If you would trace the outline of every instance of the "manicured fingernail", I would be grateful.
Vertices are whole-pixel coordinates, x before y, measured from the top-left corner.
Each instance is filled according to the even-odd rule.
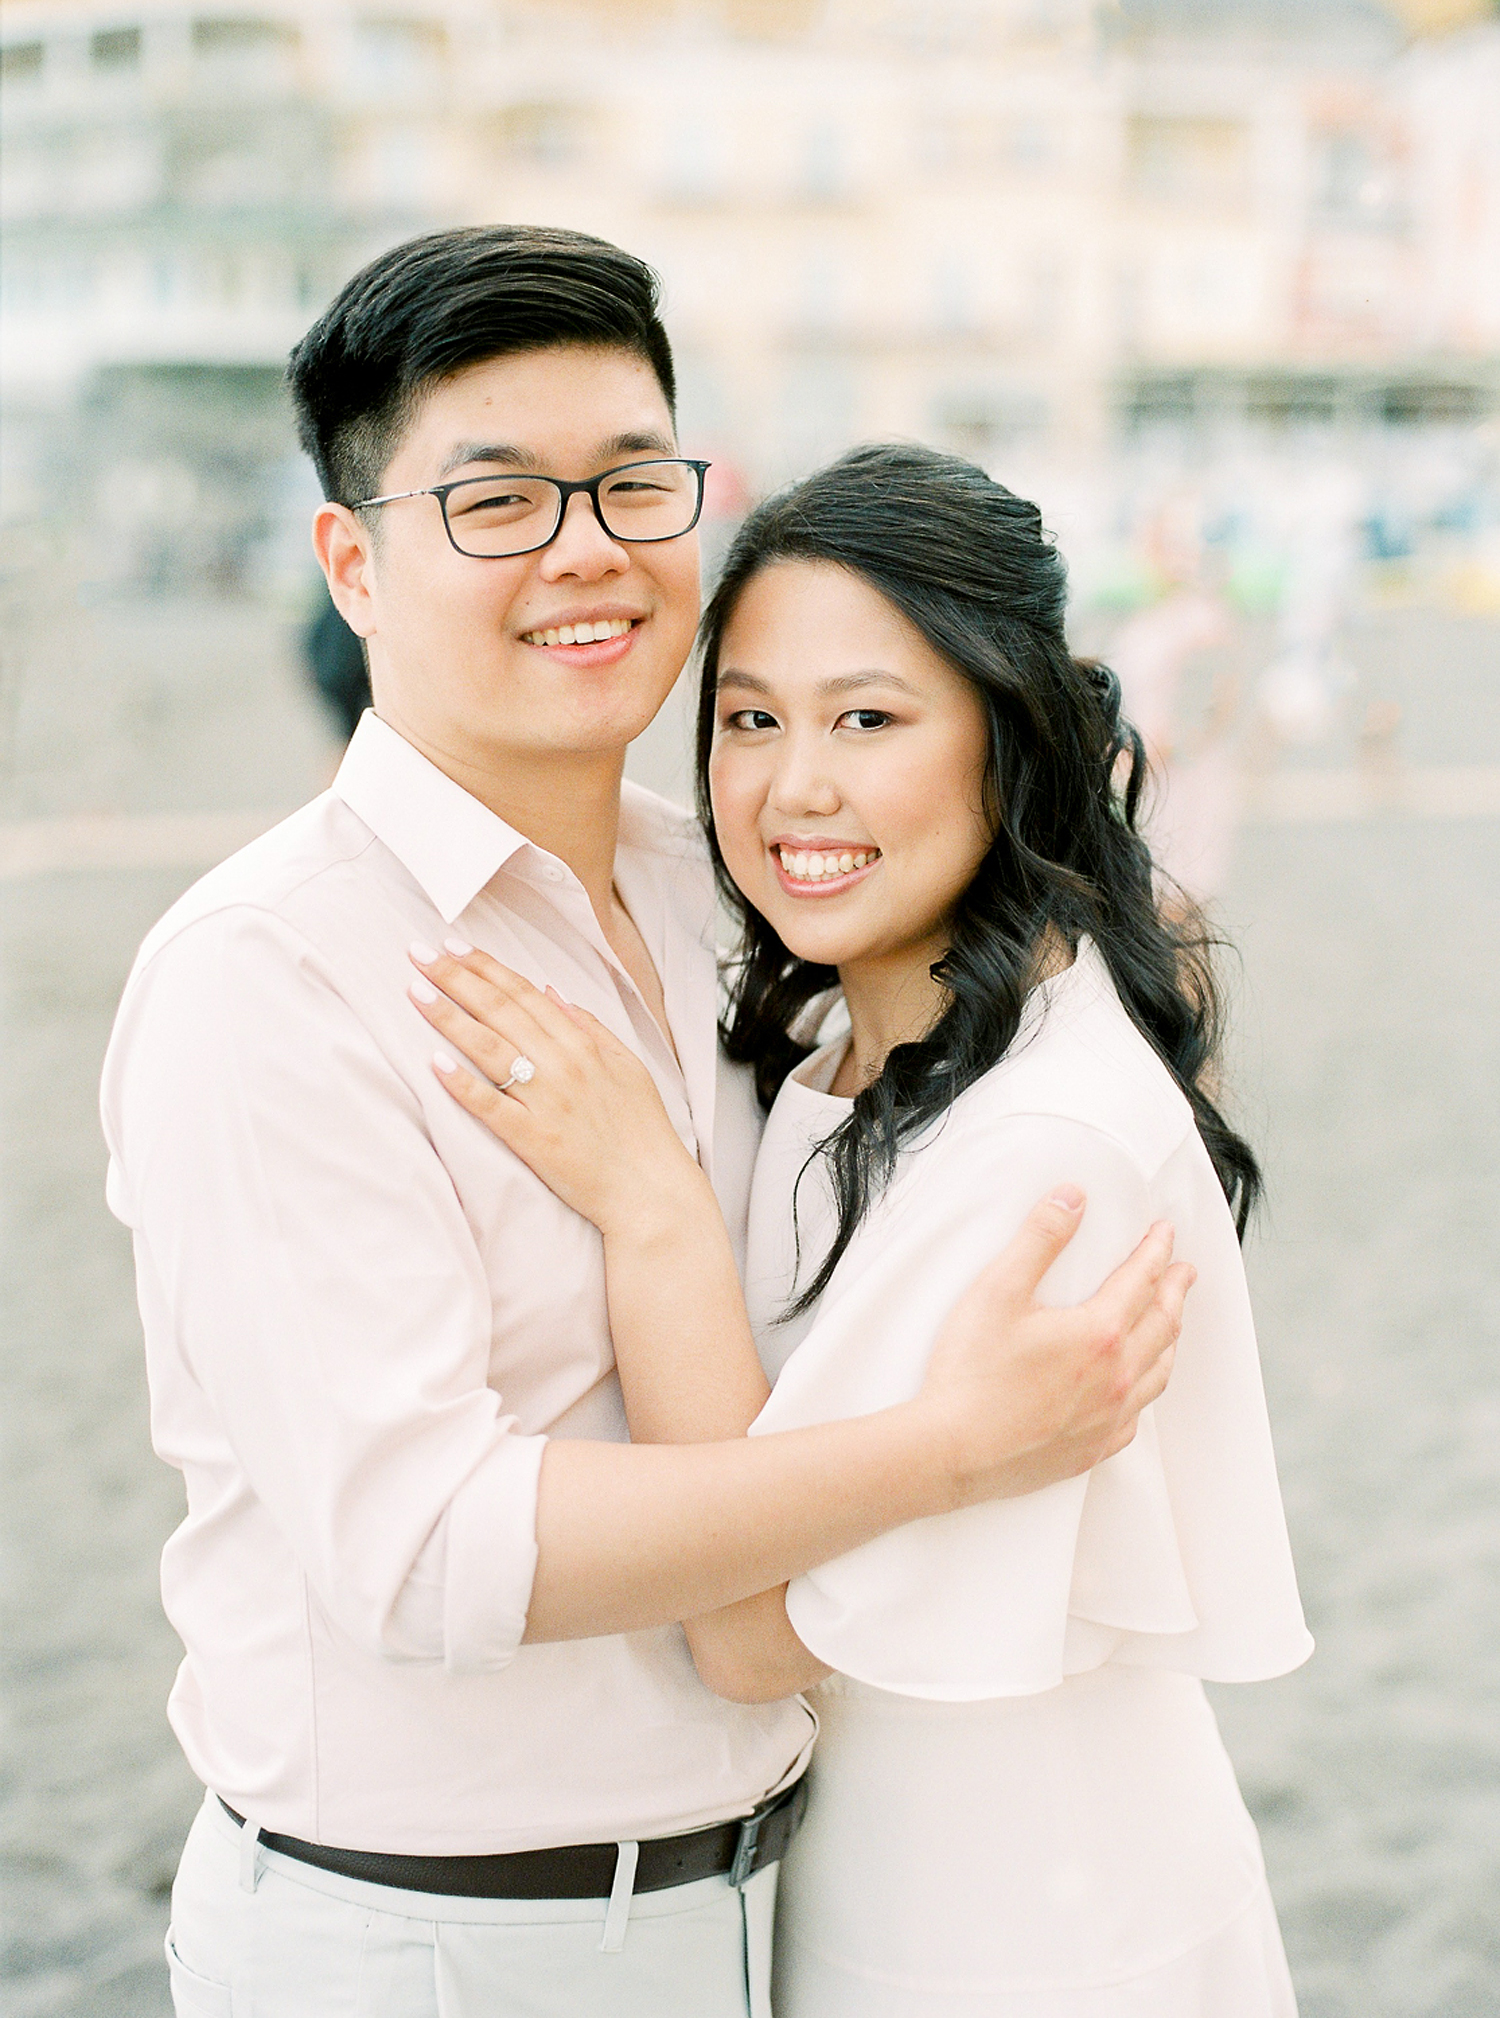
[[[568,1006],[565,1000],[552,985],[548,984],[545,989],[545,994],[548,998],[562,1006]]]
[[[474,951],[473,946],[467,942],[456,936],[448,936],[444,942],[445,948],[449,954],[456,958],[463,959]]]
[[[1071,1212],[1077,1212],[1084,1203],[1084,1193],[1077,1187],[1071,1184],[1062,1184],[1051,1195],[1049,1201]]]
[[[459,1070],[458,1061],[445,1051],[438,1048],[433,1054],[433,1063],[436,1071],[447,1076]]]
[[[1152,1225],[1150,1232],[1152,1236],[1170,1239],[1174,1238],[1174,1228],[1171,1222],[1164,1220],[1159,1220]]]
[[[419,941],[413,941],[409,948],[410,957],[418,964],[424,966],[432,965],[441,957],[437,950]]]
[[[439,991],[424,979],[419,978],[410,984],[410,993],[414,999],[421,1003],[428,1004],[438,1001]]]

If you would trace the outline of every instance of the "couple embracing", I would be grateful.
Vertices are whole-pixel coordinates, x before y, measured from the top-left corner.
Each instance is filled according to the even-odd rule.
[[[1273,1676],[1306,1657],[1237,1242],[1259,1173],[1218,1107],[1216,995],[1200,941],[1159,907],[1134,817],[1143,760],[1111,676],[1066,649],[1063,566],[1032,507],[967,464],[914,447],[862,448],[751,512],[703,619],[698,821],[622,780],[623,754],[671,692],[697,634],[701,465],[678,455],[672,362],[650,270],[606,243],[557,230],[440,233],[383,254],[351,282],[293,355],[290,386],[327,498],[314,533],[336,605],[367,644],[374,698],[329,792],[194,887],[148,936],[126,990],[104,1075],[111,1204],[134,1234],[157,1450],[185,1474],[188,1513],[163,1554],[164,1602],[187,1648],[169,1714],[206,1794],[174,1887],[168,1959],[179,2018],[769,2018],[980,2018],[1289,2018],[1295,2007],[1259,1853],[1201,1683]],[[716,900],[738,928],[721,998]]]

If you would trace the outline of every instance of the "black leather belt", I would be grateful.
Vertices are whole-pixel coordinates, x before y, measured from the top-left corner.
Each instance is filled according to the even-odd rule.
[[[335,1848],[263,1830],[258,1840],[269,1850],[344,1877],[415,1892],[459,1897],[509,1899],[604,1899],[611,1893],[619,1852],[614,1842],[485,1855],[412,1856]],[[649,1893],[723,1874],[736,1886],[782,1857],[802,1817],[806,1799],[805,1777],[743,1818],[666,1838],[641,1840],[633,1890]],[[244,1818],[219,1797],[220,1804],[237,1826],[244,1827]]]

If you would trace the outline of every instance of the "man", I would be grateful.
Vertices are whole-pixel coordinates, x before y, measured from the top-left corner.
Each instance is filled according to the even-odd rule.
[[[717,1061],[711,886],[701,839],[687,818],[621,781],[624,751],[671,691],[697,621],[696,469],[677,458],[671,361],[650,272],[618,249],[568,233],[499,229],[435,235],[383,255],[353,280],[292,357],[291,388],[327,496],[314,535],[335,604],[368,647],[374,697],[331,792],[202,881],[149,935],[125,994],[104,1077],[112,1207],[134,1231],[158,1451],[185,1472],[189,1513],[163,1555],[164,1602],[187,1648],[170,1716],[208,1795],[182,1859],[168,1950],[178,2011],[288,2018],[505,2018],[509,2013],[765,2018],[771,1894],[815,1726],[804,1704],[732,1705],[702,1687],[676,1622],[764,1589],[904,1521],[1078,1472],[1128,1439],[1137,1410],[1162,1387],[1186,1283],[1158,1234],[1082,1312],[1040,1311],[1031,1293],[1078,1221],[1079,1197],[1044,1202],[1011,1251],[951,1317],[918,1400],[858,1422],[716,1446],[631,1446],[612,1367],[599,1239],[450,1099],[430,1070],[430,1032],[407,998],[408,946],[457,934],[590,1010],[637,1051],[739,1228],[759,1123],[744,1084]]]

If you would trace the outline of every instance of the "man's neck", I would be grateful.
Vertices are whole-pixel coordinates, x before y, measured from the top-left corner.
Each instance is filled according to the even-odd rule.
[[[566,864],[577,876],[602,922],[609,915],[618,829],[624,749],[539,755],[534,752],[492,751],[437,740],[389,712],[381,717],[438,769],[532,843]]]

